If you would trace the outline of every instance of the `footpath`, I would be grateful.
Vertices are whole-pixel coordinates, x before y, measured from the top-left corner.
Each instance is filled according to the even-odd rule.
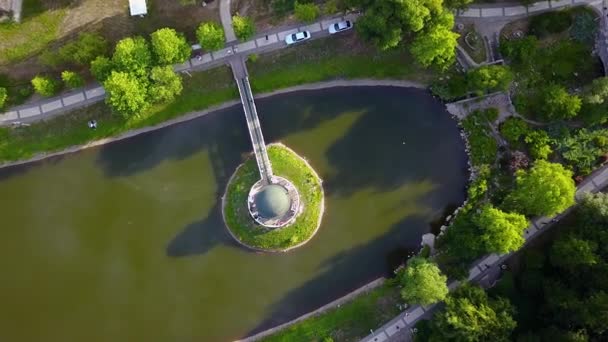
[[[409,308],[393,319],[363,339],[362,342],[405,341],[411,341],[414,327],[419,320],[431,318],[434,311],[440,307],[441,302],[427,307],[415,306]],[[468,282],[478,284],[485,287],[491,286],[499,277],[501,273],[501,266],[518,251],[501,255],[491,254],[481,258],[473,264],[469,271]],[[542,217],[531,220],[530,225],[525,231],[524,237],[526,242],[522,248],[526,247],[529,243],[558,222],[565,216],[572,211],[576,204],[557,215],[552,217]],[[608,165],[604,165],[589,176],[577,188],[576,195],[577,201],[586,193],[596,193],[608,186]],[[453,281],[448,284],[450,292],[462,284],[458,281]]]
[[[260,34],[251,40],[242,43],[232,42],[223,49],[206,53],[190,59],[182,64],[173,65],[175,71],[187,74],[191,72],[199,71],[213,68],[227,64],[232,57],[237,56],[244,58],[251,54],[259,54],[281,49],[288,47],[284,41],[286,36],[300,31],[307,30],[311,32],[311,39],[318,39],[329,36],[328,29],[332,24],[342,20],[356,21],[358,14],[352,13],[342,16],[329,17],[309,25],[294,25],[280,28]],[[94,83],[84,88],[75,90],[60,96],[46,99],[16,107],[10,108],[5,112],[0,114],[0,126],[33,122],[50,118],[93,103],[102,101],[105,97],[105,91],[100,84]]]

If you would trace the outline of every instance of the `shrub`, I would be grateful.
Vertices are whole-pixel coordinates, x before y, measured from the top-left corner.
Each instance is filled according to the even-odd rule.
[[[294,4],[295,0],[271,0],[271,6],[275,16],[280,17],[286,15],[286,14],[294,9]]]
[[[575,13],[572,26],[570,30],[570,36],[575,40],[588,45],[592,45],[594,42],[598,27],[594,15],[590,13],[585,11],[586,12]]]
[[[553,11],[555,12],[550,12],[539,15],[533,16],[530,22],[530,32],[534,35],[539,37],[543,37],[553,33],[559,33],[564,31],[569,28],[572,23],[572,20],[570,12],[564,11]]]
[[[552,141],[546,132],[542,130],[535,130],[527,133],[524,140],[528,146],[531,156],[535,159],[546,159],[553,152],[550,145]]]
[[[316,4],[312,3],[301,3],[296,0],[294,7],[295,12],[295,16],[298,20],[309,23],[315,21],[319,14],[319,8]]]
[[[58,84],[55,80],[47,76],[43,76],[37,75],[39,76],[34,77],[31,82],[34,89],[37,93],[43,96],[48,97],[55,95],[59,89]]]
[[[97,81],[104,82],[109,76],[113,68],[113,64],[109,58],[103,56],[99,56],[91,62],[90,71]]]
[[[476,111],[460,122],[467,134],[470,147],[471,163],[476,166],[483,164],[494,164],[498,150],[497,143],[491,133],[488,123],[487,117],[483,111]]]
[[[64,61],[70,62],[81,65],[87,65],[98,56],[107,54],[108,48],[108,43],[101,35],[94,33],[81,33],[79,36],[77,41],[66,44],[59,50],[59,54]]]
[[[469,90],[479,95],[489,92],[498,91],[503,91],[508,89],[513,79],[513,75],[507,66],[497,65],[491,65],[489,66],[483,66],[475,69],[467,73],[467,82]]]
[[[84,81],[82,77],[78,74],[75,72],[66,70],[62,72],[61,77],[65,85],[69,88],[78,88],[83,86],[84,85]]]
[[[232,17],[233,22],[232,24],[237,38],[243,41],[247,40],[252,37],[255,33],[255,26],[252,18],[236,15]]]
[[[157,64],[166,65],[185,62],[191,55],[191,48],[183,35],[171,28],[163,28],[156,31],[151,34],[151,43],[153,52],[156,58]]]
[[[253,63],[254,63],[259,59],[259,55],[257,54],[251,54],[248,56],[248,60],[252,62]]]
[[[509,170],[514,173],[519,170],[528,168],[529,164],[529,160],[526,154],[520,151],[513,151],[515,152],[511,153],[511,157],[509,161]]]
[[[2,109],[6,103],[8,96],[7,89],[3,87],[0,87],[0,109]]]
[[[590,172],[597,165],[599,157],[604,155],[608,150],[606,143],[608,136],[608,130],[603,129],[592,131],[585,129],[580,129],[575,135],[566,137],[558,141],[558,148],[562,154],[567,163],[575,168],[579,173],[586,174]]]
[[[550,84],[541,91],[539,100],[541,104],[539,108],[540,113],[544,118],[549,120],[562,119],[570,119],[575,117],[578,113],[582,104],[581,98],[575,95],[570,95],[564,87],[556,84]]]
[[[528,133],[529,129],[528,124],[520,118],[510,117],[502,123],[500,127],[500,132],[502,136],[506,139],[508,143],[512,145],[517,146],[520,138]]]
[[[212,51],[218,50],[224,47],[225,43],[225,39],[224,32],[223,28],[218,23],[214,22],[206,22],[201,24],[200,25],[196,32],[197,39],[201,45],[205,50]]]

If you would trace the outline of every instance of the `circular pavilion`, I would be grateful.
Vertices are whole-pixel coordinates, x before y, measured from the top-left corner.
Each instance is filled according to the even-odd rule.
[[[251,217],[259,224],[265,227],[272,228],[278,228],[286,226],[293,222],[300,211],[301,212],[299,195],[297,190],[293,184],[284,178],[272,175],[270,184],[261,180],[255,183],[249,192],[248,201],[248,206]]]

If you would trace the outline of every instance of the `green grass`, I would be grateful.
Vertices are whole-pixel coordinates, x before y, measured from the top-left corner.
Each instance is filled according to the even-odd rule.
[[[327,38],[313,41],[291,48],[260,56],[257,61],[247,63],[253,92],[265,92],[286,87],[334,79],[372,78],[377,79],[403,79],[427,83],[436,75],[430,70],[426,70],[416,64],[407,51],[403,48],[380,52],[373,47],[362,45],[355,35],[336,38]]]
[[[400,312],[396,306],[400,301],[399,290],[386,284],[357,297],[351,301],[337,308],[332,309],[324,313],[302,321],[263,339],[264,342],[300,342],[321,341],[325,338],[330,337],[336,341],[357,341],[369,334],[370,329],[375,329],[395,316]]]
[[[250,158],[237,171],[227,189],[226,201],[224,210],[227,226],[243,243],[258,248],[274,250],[288,248],[304,241],[313,235],[317,227],[322,208],[323,193],[321,184],[311,168],[300,158],[290,150],[280,145],[270,145],[267,150],[274,174],[285,178],[292,182],[299,192],[301,205],[304,209],[292,224],[284,228],[267,231],[254,224],[249,215],[247,204],[248,194],[251,188],[259,179],[259,172],[254,158]]]
[[[17,61],[22,60],[41,51],[51,42],[58,38],[60,25],[66,14],[66,9],[58,9],[42,11],[38,0],[24,0],[23,19],[20,24],[14,23],[8,23],[0,25],[0,64],[4,64]]]
[[[6,128],[0,128],[0,162],[12,161],[29,158],[38,153],[56,151],[103,138],[114,136],[129,130],[154,125],[196,110],[200,110],[234,99],[238,98],[237,92],[230,70],[226,68],[217,68],[211,70],[192,74],[192,78],[185,76],[183,92],[173,103],[154,107],[139,116],[126,120],[117,115],[113,115],[108,107],[102,103],[92,105],[55,118],[51,120],[38,122],[26,127],[16,129]],[[92,119],[98,120],[98,128],[94,130],[89,129],[86,123]]]

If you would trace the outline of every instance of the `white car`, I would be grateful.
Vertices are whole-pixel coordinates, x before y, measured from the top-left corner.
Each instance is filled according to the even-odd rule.
[[[348,30],[352,28],[353,26],[351,22],[352,21],[346,20],[344,21],[338,22],[330,25],[329,29],[328,30],[330,34],[333,34]]]
[[[302,31],[286,36],[285,41],[288,45],[295,44],[295,43],[309,39],[311,35],[309,31]]]

